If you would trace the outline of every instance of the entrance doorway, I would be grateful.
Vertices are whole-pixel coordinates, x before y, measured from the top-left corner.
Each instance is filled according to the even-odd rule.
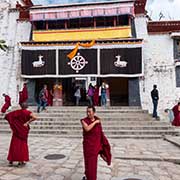
[[[35,82],[35,99],[37,103],[38,101],[39,93],[45,84],[47,85],[48,92],[49,91],[53,90],[53,87],[56,81],[56,79],[52,78],[42,78],[40,79],[36,79]]]
[[[86,94],[86,84],[87,82],[86,78],[64,78],[63,80],[62,78],[63,94],[63,105],[75,105],[75,100],[74,93],[75,93],[77,88],[80,87],[81,94],[80,105],[87,105]]]
[[[83,77],[85,78],[61,78],[57,79],[53,78],[46,78],[36,79],[32,80],[31,87],[28,87],[33,90],[34,94],[32,92],[31,104],[35,104],[32,99],[38,100],[38,95],[44,84],[48,85],[48,91],[53,90],[53,86],[58,82],[62,82],[63,105],[68,106],[76,105],[75,104],[75,99],[74,94],[76,90],[77,87],[79,86],[81,90],[81,94],[80,105],[84,106],[88,105],[87,97],[86,97],[88,85],[89,83],[88,77]],[[99,87],[101,85],[103,81],[107,83],[109,85],[110,95],[110,105],[113,106],[122,106],[135,105],[139,105],[140,103],[136,100],[139,99],[139,88],[136,88],[135,84],[139,85],[138,84],[139,81],[135,79],[123,78],[115,77],[111,77],[109,78],[97,78],[95,84],[96,82]]]
[[[111,106],[128,106],[128,78],[110,77],[112,78],[107,78],[101,79],[101,82],[103,82],[103,81],[107,83],[108,83],[110,92],[110,102]]]

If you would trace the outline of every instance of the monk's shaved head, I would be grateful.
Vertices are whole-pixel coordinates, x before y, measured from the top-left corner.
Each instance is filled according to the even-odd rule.
[[[87,109],[92,109],[92,110],[95,114],[96,110],[94,106],[88,106]]]
[[[27,109],[28,107],[28,106],[27,102],[24,102],[20,104],[21,108],[23,109]]]

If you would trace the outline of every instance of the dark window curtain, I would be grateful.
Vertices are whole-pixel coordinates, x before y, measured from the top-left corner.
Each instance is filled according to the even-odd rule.
[[[67,54],[71,52],[71,50],[59,50],[59,71],[60,75],[83,74],[97,74],[97,50],[95,49],[79,49],[77,53],[77,54],[80,53],[80,57],[81,56],[88,62],[83,69],[76,73],[76,71],[72,69],[70,65],[67,63],[71,61],[67,58]]]
[[[111,74],[130,74],[128,75],[138,74],[142,73],[142,55],[141,48],[123,48],[119,49],[117,48],[115,49],[101,49],[100,54],[100,63],[101,73],[102,75]],[[127,66],[125,67],[116,67],[114,64],[115,61],[117,61],[116,55],[117,56],[119,55],[121,56],[120,60],[122,61],[126,61],[127,62]]]
[[[55,50],[23,50],[22,53],[22,60],[21,67],[23,76],[24,75],[43,75],[50,74],[55,75],[56,73],[56,65],[55,54]],[[40,67],[33,67],[33,63],[34,61],[38,61],[39,60],[38,56],[41,55],[43,56],[42,61],[46,62],[45,63],[44,66]]]

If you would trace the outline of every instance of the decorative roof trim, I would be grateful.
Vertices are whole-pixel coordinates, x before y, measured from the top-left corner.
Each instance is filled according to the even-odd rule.
[[[173,32],[179,32],[180,30],[180,21],[149,21],[147,26],[148,30],[148,33],[151,34],[163,34],[161,33],[165,34]]]
[[[146,14],[145,5],[146,7],[147,0],[136,0],[135,3],[135,14]]]
[[[65,41],[49,42],[38,42],[31,41],[27,42],[20,42],[20,45],[23,46],[43,46],[41,45],[50,46],[67,46],[67,45],[69,46],[74,45],[79,42],[82,43],[89,43],[89,41]],[[127,38],[129,39],[112,39],[102,40],[98,40],[95,42],[97,46],[98,45],[115,44],[142,44],[143,40],[144,39],[136,39],[130,38],[132,39]]]
[[[112,0],[111,1],[97,2],[89,2],[79,3],[65,4],[49,5],[45,6],[41,5],[36,5],[32,7],[31,6],[31,10],[40,9],[47,9],[54,8],[52,9],[57,8],[63,8],[70,7],[83,6],[96,5],[100,5],[113,4],[122,3],[135,2],[135,0],[115,0],[117,1]]]

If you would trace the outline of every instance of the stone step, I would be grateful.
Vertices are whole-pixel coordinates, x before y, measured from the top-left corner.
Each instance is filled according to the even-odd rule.
[[[162,135],[119,135],[121,136],[117,135],[105,135],[109,138],[108,139],[112,138],[115,139],[159,139],[163,137]],[[37,137],[55,137],[59,138],[57,137],[62,138],[73,138],[80,139],[81,142],[82,140],[82,134],[81,136],[77,135],[64,135],[52,134],[54,135],[48,134],[31,134],[31,132],[29,136],[34,137],[34,136]]]
[[[104,132],[108,135],[179,135],[179,132],[177,132],[174,130],[157,130],[159,131],[153,130],[120,130],[116,131],[112,130],[105,130]],[[31,134],[57,134],[76,135],[81,135],[82,133],[82,131],[76,130],[64,130],[46,129],[48,130],[43,129],[39,129],[38,131],[35,129],[31,129]],[[10,132],[10,130],[9,129],[5,129],[1,128],[1,133]]]
[[[110,120],[112,121],[107,120],[107,121],[103,119],[102,121],[101,121],[103,125],[107,125],[111,126],[115,125],[122,126],[122,125],[133,126],[144,125],[146,126],[155,125],[153,126],[157,125],[162,126],[160,125],[164,126],[163,125],[171,126],[172,125],[168,122],[156,121],[149,120],[145,121],[139,120],[141,121],[133,121],[135,120],[127,121],[122,121],[118,119],[117,121],[113,120],[115,121]],[[79,120],[74,120],[62,121],[58,119],[56,120],[40,119],[37,120],[33,122],[32,123],[32,124],[47,125],[63,125],[61,126],[66,125],[78,125],[80,124],[80,120],[78,119]],[[8,122],[4,119],[0,121],[0,124],[8,124]]]
[[[107,108],[101,107],[96,107],[96,111],[142,111],[147,112],[147,110],[142,110],[141,107],[129,106],[123,106],[117,107],[119,106],[112,106],[114,107],[110,106],[112,107],[105,107]],[[64,106],[60,107],[47,107],[45,108],[49,111],[77,111],[81,112],[86,111],[87,107],[88,106],[77,106],[79,107],[73,106]],[[35,106],[27,108],[32,111],[36,111],[37,110],[37,106]],[[15,110],[20,109],[19,107],[12,107],[11,110]]]
[[[95,110],[112,110],[123,109],[127,110],[125,109],[132,110],[140,110],[138,109],[142,110],[143,109],[139,106],[109,106],[105,107],[99,106],[94,107],[97,109]],[[72,110],[70,109],[81,110],[86,110],[87,106],[48,106],[47,109],[56,109],[54,110],[59,109],[57,110],[62,109],[63,109],[67,110],[65,109]],[[29,106],[28,110],[29,109],[37,109],[37,106]],[[13,106],[12,109],[17,109],[20,107],[16,106]]]
[[[49,111],[51,112],[47,111],[46,112],[44,111],[40,111],[42,112],[38,113],[35,111],[31,111],[34,113],[40,116],[41,115],[53,114],[58,115],[62,115],[66,114],[67,115],[72,115],[70,114],[74,115],[74,114],[86,116],[86,111],[78,112],[80,111]],[[129,111],[116,111],[112,112],[108,111],[110,112],[96,112],[96,115],[120,115],[118,114],[123,115],[142,115],[140,116],[146,115],[150,115],[146,112],[140,111],[139,112],[135,111],[127,112]],[[1,114],[0,116],[2,116]]]
[[[97,114],[101,119],[102,124],[104,131],[108,137],[115,138],[160,138],[164,135],[179,135],[179,132],[175,130],[176,129],[167,122],[157,121],[153,119],[147,112],[148,111],[144,111],[139,107],[125,107],[107,108],[97,107]],[[47,112],[43,111],[43,112],[37,114],[38,120],[34,121],[31,125],[31,129],[30,134],[34,136],[56,136],[63,137],[82,138],[82,128],[79,120],[86,116],[86,107],[54,107],[48,107]],[[0,128],[1,126],[0,133],[11,133],[8,122],[4,118],[4,116],[0,116]],[[30,109],[36,111],[36,107],[30,107]]]
[[[146,134],[140,135],[113,135],[115,134],[109,135],[105,134],[108,138],[117,139],[159,139],[165,136],[162,135],[144,135]],[[65,138],[70,138],[74,139],[72,138],[79,139],[81,142],[82,140],[82,134],[78,135],[74,135],[58,134],[34,134],[30,132],[29,136],[32,137],[43,137],[45,138],[50,137]],[[1,132],[1,134],[6,134],[10,135],[12,133],[9,131],[5,131],[7,132]]]
[[[141,123],[145,122],[144,123],[154,122],[150,119],[139,119],[135,118],[137,119],[129,118],[105,118],[100,120],[102,121],[100,122],[113,123],[117,123],[121,122],[123,123],[128,122],[126,123],[132,122],[133,124],[137,124],[143,122]],[[41,118],[43,119],[38,119],[34,122],[51,122],[49,123],[56,122],[54,123],[61,122],[59,123],[68,122],[72,123],[75,122],[80,123],[80,119],[78,118],[58,118],[60,119],[56,118]],[[2,119],[0,119],[0,125],[1,123],[2,122],[6,122],[6,120]]]
[[[118,131],[121,130],[166,130],[164,129],[169,130],[173,130],[175,129],[171,126],[141,126],[137,125],[139,126],[124,126],[126,125],[118,126],[113,126],[103,125],[103,129],[106,130]],[[80,124],[78,125],[62,125],[64,126],[55,125],[55,126],[43,125],[34,124],[30,126],[32,130],[33,129],[37,129],[35,130],[44,129],[48,130],[46,129],[61,130],[82,130],[82,128]],[[9,128],[9,124],[5,124],[1,125],[1,128],[5,129],[6,128],[8,129]]]
[[[57,116],[71,116],[69,115],[73,116],[75,115],[82,116],[86,116],[86,112],[77,112],[73,111],[75,112],[43,112],[37,113],[35,112],[36,115],[41,116],[48,116],[46,115],[50,116],[48,115]],[[127,116],[131,115],[129,116],[138,116],[136,115],[143,116],[150,116],[150,115],[146,113],[132,112],[97,112],[96,115],[99,116],[97,115],[102,116],[109,116],[107,115],[112,116],[112,115],[114,116],[118,115],[118,116],[120,115]],[[4,117],[6,115],[0,115],[0,117]]]
[[[145,114],[143,113],[148,113],[148,111],[139,109],[129,110],[131,109],[119,109],[113,110],[101,109],[103,110],[98,110],[95,112],[100,113],[107,113],[105,114],[110,113],[140,113]],[[71,109],[73,110],[69,109],[71,110],[65,109],[48,109],[45,111],[41,111],[40,114],[43,113],[79,113],[83,114],[81,113],[86,113],[86,109],[81,110]],[[37,111],[36,109],[30,109],[30,111],[34,112],[38,112]]]
[[[96,115],[102,119],[103,118],[117,118],[119,117],[126,118],[130,117],[128,118],[151,118],[152,120],[152,117],[148,115],[144,114],[146,115],[132,114],[107,114],[108,115],[104,114],[98,114]],[[52,117],[61,118],[59,117],[64,118],[83,118],[87,116],[84,114],[54,114],[56,113],[52,114],[48,113],[50,114],[34,114],[38,117],[41,118],[45,118],[49,117],[54,118]],[[0,116],[0,119],[4,119],[5,116]]]
[[[100,113],[107,113],[105,114],[110,113],[137,113],[141,114],[139,113],[143,114],[147,113],[147,111],[141,110],[98,110],[95,112]],[[40,111],[40,115],[42,113],[79,113],[83,114],[81,113],[86,113],[86,110],[78,111],[80,110],[49,110],[49,109],[46,111]],[[33,112],[38,112],[35,110],[30,110]]]
[[[68,115],[64,114],[42,114],[44,115],[40,114],[40,115],[38,114],[34,114],[36,115],[38,119],[49,119],[47,118],[54,119],[81,119],[87,117],[83,114],[80,115],[76,114],[66,114]],[[152,117],[148,115],[140,115],[136,114],[138,115],[131,114],[133,115],[129,114],[125,115],[119,114],[113,115],[107,114],[109,115],[101,115],[97,114],[98,117],[100,117],[100,119],[119,119],[117,118],[122,119],[120,118],[125,119],[151,119],[152,121]],[[0,119],[4,119],[6,117],[4,116],[0,116]]]

